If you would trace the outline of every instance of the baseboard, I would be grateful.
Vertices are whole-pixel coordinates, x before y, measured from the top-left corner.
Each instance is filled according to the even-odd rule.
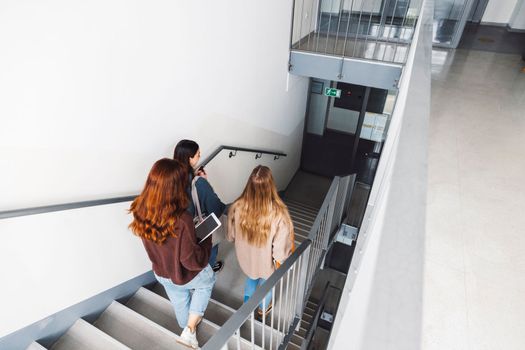
[[[508,32],[517,33],[525,33],[525,29],[513,28],[509,26],[511,25],[507,25],[507,30]]]
[[[512,28],[508,23],[486,22],[481,22],[480,25],[486,26],[490,26],[501,27],[507,29],[508,32],[525,33],[525,29],[516,28]]]
[[[31,342],[36,341],[46,348],[48,348],[75,323],[77,319],[82,318],[92,323],[111,303],[113,300],[130,298],[140,287],[156,282],[153,272],[149,271],[110,289],[43,319],[8,335],[4,337],[0,338],[0,349],[19,350],[25,350]]]
[[[489,26],[504,27],[505,29],[508,25],[508,23],[491,22],[480,22],[480,25]]]

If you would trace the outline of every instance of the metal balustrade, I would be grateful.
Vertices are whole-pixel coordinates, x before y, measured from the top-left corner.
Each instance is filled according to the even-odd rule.
[[[415,31],[422,0],[296,0],[294,4],[294,16],[291,47],[292,50],[309,52],[342,57],[350,57],[404,64],[406,61],[411,41]]]

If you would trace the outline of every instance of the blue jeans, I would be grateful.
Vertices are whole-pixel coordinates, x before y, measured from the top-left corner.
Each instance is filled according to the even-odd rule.
[[[244,301],[245,302],[254,294],[258,286],[262,285],[266,280],[261,278],[256,279],[252,279],[248,277],[247,277],[245,282]],[[270,291],[265,297],[259,307],[262,310],[266,310],[269,306],[271,304],[272,298],[272,292]]]
[[[209,263],[212,267],[215,265],[218,253],[218,243],[214,245],[212,247],[209,259]]]
[[[203,270],[189,282],[184,285],[178,285],[173,283],[169,278],[165,278],[155,275],[157,280],[163,285],[174,309],[178,324],[182,329],[188,325],[189,313],[203,316],[207,306],[216,278],[211,266],[207,265]]]

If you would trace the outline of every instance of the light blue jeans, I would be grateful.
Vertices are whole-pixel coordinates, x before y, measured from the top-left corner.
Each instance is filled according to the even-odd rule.
[[[182,329],[188,325],[189,313],[203,316],[210,298],[213,287],[216,280],[216,277],[210,265],[207,265],[201,272],[185,285],[175,285],[169,278],[165,278],[155,275],[157,280],[163,285],[174,309],[178,324]]]
[[[263,284],[266,280],[262,278],[254,279],[247,277],[245,282],[244,301],[245,302],[253,295],[258,287]],[[272,300],[272,292],[270,291],[265,297],[259,307],[262,310],[266,310],[269,306]]]

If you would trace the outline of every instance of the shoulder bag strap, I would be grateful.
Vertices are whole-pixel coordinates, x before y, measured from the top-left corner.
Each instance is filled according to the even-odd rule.
[[[198,218],[198,222],[199,222],[203,221],[203,217],[201,209],[197,190],[196,185],[197,180],[201,177],[197,176],[192,179],[191,189],[191,193],[194,206],[196,210],[196,215]]]

